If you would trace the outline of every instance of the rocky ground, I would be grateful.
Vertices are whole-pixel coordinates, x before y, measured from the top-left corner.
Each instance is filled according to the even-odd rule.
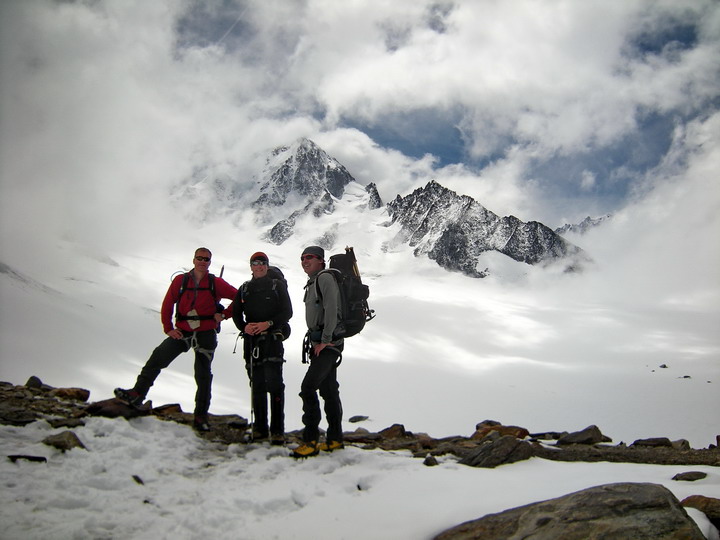
[[[720,466],[720,449],[716,444],[704,449],[692,449],[686,440],[672,441],[666,438],[641,439],[628,444],[615,444],[595,425],[578,432],[530,433],[522,427],[508,426],[486,419],[475,426],[475,432],[469,437],[456,436],[437,439],[425,433],[411,433],[398,423],[378,432],[370,432],[362,428],[344,433],[346,444],[366,449],[407,450],[430,466],[437,464],[437,456],[450,454],[456,456],[462,464],[475,467],[493,467],[535,457],[551,460],[594,462],[602,461],[664,465],[697,465]],[[92,416],[128,418],[151,415],[167,421],[192,424],[192,416],[174,404],[155,407],[148,401],[139,409],[132,408],[115,399],[88,403],[90,392],[81,388],[55,388],[45,384],[38,377],[31,377],[25,385],[18,386],[0,381],[0,424],[22,426],[43,419],[55,427],[69,429],[43,441],[62,450],[83,445],[71,431]],[[672,522],[682,518],[683,512],[670,493],[656,490],[663,487],[650,484],[639,487],[619,485],[599,486],[602,497],[625,500],[629,498],[638,503],[638,512],[645,511],[644,497],[652,498]],[[446,532],[444,538],[476,538],[474,531],[483,531],[483,538],[502,538],[512,528],[519,527],[518,508],[506,513],[489,516]],[[244,443],[248,438],[248,420],[238,415],[210,415],[211,431],[197,434],[206,439],[227,444]],[[720,500],[694,495],[681,504],[704,511],[713,524],[720,528]],[[550,536],[557,533],[557,518],[537,520],[538,527],[542,526]],[[576,504],[583,505],[587,497],[581,493],[570,498],[573,516],[582,515]],[[690,471],[674,479],[691,481],[704,477],[706,473]],[[300,431],[286,433],[287,443],[300,442]],[[564,506],[568,501],[559,499],[536,504]],[[542,507],[523,507],[525,513],[540,512]],[[6,456],[12,460],[24,459],[33,460],[34,456]],[[638,514],[636,521],[638,525],[646,518]],[[365,417],[355,417],[348,422],[361,421]],[[487,536],[492,528],[499,536]],[[596,500],[599,495],[595,492],[591,499]],[[576,538],[592,538],[582,534]],[[681,535],[666,538],[686,538]]]

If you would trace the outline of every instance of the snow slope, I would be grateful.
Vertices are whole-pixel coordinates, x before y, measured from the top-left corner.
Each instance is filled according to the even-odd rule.
[[[63,453],[36,442],[55,432],[44,420],[23,428],[0,426],[0,450],[4,455],[25,454],[48,457],[47,464],[0,460],[0,520],[3,524],[2,537],[11,540],[109,538],[165,539],[189,540],[202,538],[231,539],[337,540],[344,539],[416,540],[430,537],[460,522],[597,485],[616,482],[651,482],[664,485],[680,499],[695,493],[720,498],[720,472],[714,467],[691,467],[709,475],[697,482],[673,482],[671,478],[688,467],[595,463],[563,463],[534,459],[493,469],[470,468],[448,458],[435,467],[427,467],[407,452],[368,451],[353,447],[297,462],[287,456],[287,449],[262,444],[221,446],[197,437],[189,427],[146,417],[132,420],[91,418],[84,427],[74,429],[87,448]],[[689,509],[691,514],[708,538],[718,539],[716,530],[700,511]]]

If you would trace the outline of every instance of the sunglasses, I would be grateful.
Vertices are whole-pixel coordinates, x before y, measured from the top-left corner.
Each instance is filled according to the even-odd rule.
[[[255,260],[251,262],[252,267],[253,266],[257,266],[266,265],[268,264],[267,261],[257,260]]]
[[[211,258],[210,257],[200,256],[196,256],[195,259],[199,261],[210,262],[211,260]]]
[[[321,260],[321,258],[317,256],[312,254],[307,254],[309,255],[302,255],[300,259],[301,259],[301,261],[316,259]]]

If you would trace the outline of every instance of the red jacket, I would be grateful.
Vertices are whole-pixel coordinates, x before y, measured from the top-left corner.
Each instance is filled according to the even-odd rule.
[[[207,273],[196,287],[206,290],[194,290],[196,286],[193,278],[189,279],[179,304],[178,309],[179,314],[185,315],[194,308],[198,315],[214,315],[216,311],[216,300],[212,293],[209,289],[209,279]],[[193,331],[187,321],[181,320],[173,324],[173,313],[178,300],[183,279],[185,274],[180,274],[173,279],[163,301],[161,309],[161,318],[164,332],[167,333],[175,328],[187,331]],[[224,299],[234,300],[238,290],[221,278],[215,277],[214,281],[217,300]],[[201,325],[194,331],[200,331],[214,329],[217,325],[216,321],[208,319],[198,321]],[[232,302],[223,312],[226,319],[232,316]]]

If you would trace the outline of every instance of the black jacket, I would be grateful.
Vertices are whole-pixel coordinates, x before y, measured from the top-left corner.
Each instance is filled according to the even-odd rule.
[[[279,329],[284,325],[288,323],[293,314],[291,302],[287,289],[286,283],[280,279],[273,278],[269,276],[250,280],[246,282],[240,287],[233,303],[233,320],[240,332],[244,331],[246,324],[253,322],[273,321],[273,330]]]

